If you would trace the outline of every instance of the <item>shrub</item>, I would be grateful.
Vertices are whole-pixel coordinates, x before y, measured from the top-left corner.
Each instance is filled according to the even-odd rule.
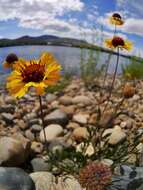
[[[135,57],[132,57],[131,59],[131,63],[127,65],[122,65],[122,71],[124,78],[131,80],[140,79],[142,79],[143,77],[143,61],[142,59],[140,60]]]

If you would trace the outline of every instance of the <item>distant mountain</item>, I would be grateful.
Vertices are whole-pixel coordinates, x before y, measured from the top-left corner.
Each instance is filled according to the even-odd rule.
[[[12,46],[25,45],[57,45],[74,46],[86,45],[89,43],[83,40],[74,39],[70,38],[64,38],[51,35],[45,35],[34,37],[30,36],[26,35],[28,36],[23,36],[19,38],[13,39],[0,39],[0,47]]]

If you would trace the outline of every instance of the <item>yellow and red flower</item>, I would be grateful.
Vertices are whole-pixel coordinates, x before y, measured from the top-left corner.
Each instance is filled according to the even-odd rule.
[[[118,36],[114,36],[114,37],[110,39],[106,39],[105,42],[106,47],[113,49],[120,48],[121,49],[125,49],[129,51],[132,49],[132,42],[128,41],[129,40],[124,40],[124,39]]]
[[[123,22],[122,18],[119,13],[114,13],[109,19],[111,24],[115,25],[119,25],[119,26],[124,24],[124,20]]]
[[[42,95],[44,93],[44,89],[48,86],[56,84],[56,83],[60,78],[60,73],[61,67],[55,59],[53,55],[49,53],[46,52],[42,54],[39,60],[31,60],[27,61],[23,60],[22,59],[17,61],[13,66],[13,70],[9,77],[7,79],[7,88],[11,95],[12,95],[15,97],[22,97],[28,91],[29,87],[35,87],[38,95]]]

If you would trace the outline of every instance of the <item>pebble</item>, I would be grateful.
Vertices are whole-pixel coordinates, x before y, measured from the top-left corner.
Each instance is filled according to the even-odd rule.
[[[37,133],[41,131],[42,130],[42,126],[37,124],[35,124],[31,126],[31,130],[33,133]]]
[[[74,121],[81,124],[87,124],[87,123],[89,116],[84,114],[77,114],[73,116],[73,121]]]
[[[84,95],[80,96],[75,96],[72,100],[73,104],[80,104],[80,103],[85,105],[88,106],[86,105],[91,105],[92,103],[91,99],[86,96],[82,96]]]
[[[60,104],[66,105],[67,106],[72,104],[72,97],[65,95],[63,96],[59,99]]]
[[[68,129],[72,129],[72,130],[77,128],[81,126],[79,124],[74,122],[70,122],[66,127]]]
[[[15,111],[15,106],[11,105],[2,105],[0,108],[0,113],[3,113],[4,112],[13,114]]]
[[[85,155],[91,156],[92,154],[93,156],[94,150],[94,149],[91,143],[90,143],[88,147],[86,149]],[[82,148],[84,144],[82,143],[81,143],[77,145],[76,150],[78,152],[82,152]]]
[[[51,170],[51,166],[50,163],[49,163],[45,160],[42,158],[35,158],[31,160],[31,162],[32,168],[34,172],[45,171],[50,171]]]
[[[34,141],[33,143],[32,141],[31,147],[31,151],[36,154],[39,154],[43,152],[43,144],[39,142]]]
[[[56,100],[57,96],[56,98],[56,95],[48,93],[46,96],[46,102],[49,103],[54,102],[52,101]]]
[[[72,134],[73,139],[75,139],[77,141],[81,142],[82,140],[87,138],[89,134],[88,133],[87,129],[84,127],[79,127],[75,129],[74,130]]]
[[[34,117],[35,119],[37,115],[35,114],[37,113],[29,113],[25,115],[23,119],[27,122],[30,120],[34,119]]]
[[[23,130],[24,130],[28,128],[28,126],[22,119],[18,119],[16,123],[22,131]]]
[[[12,114],[8,113],[2,113],[1,115],[3,120],[8,124],[13,124],[13,122],[14,116]]]
[[[32,133],[29,129],[25,131],[25,135],[30,141],[34,141],[35,137],[33,133]]]
[[[64,112],[58,109],[54,111],[49,114],[45,117],[45,123],[46,125],[53,124],[58,124],[63,126],[67,125],[68,121],[68,115]]]
[[[62,126],[61,126],[57,124],[50,124],[52,125],[48,125],[45,129],[46,136],[46,140],[47,142],[50,141],[54,140],[55,138],[59,136],[63,133],[63,129]],[[40,140],[41,142],[45,142],[44,133],[43,129],[42,131],[41,129],[40,136]]]
[[[60,110],[64,112],[68,115],[69,118],[73,118],[72,117],[75,112],[75,108],[76,109],[75,105],[65,106],[61,105],[63,106],[60,106]]]
[[[132,97],[132,101],[134,102],[135,101],[139,101],[140,100],[140,96],[136,94]]]
[[[110,135],[108,143],[112,145],[115,145],[119,143],[125,139],[126,137],[126,133],[122,131],[122,130],[119,126],[115,126],[112,131],[111,135]]]

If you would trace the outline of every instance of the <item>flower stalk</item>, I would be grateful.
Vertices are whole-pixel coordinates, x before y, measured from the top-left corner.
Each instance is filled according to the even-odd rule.
[[[111,97],[114,87],[116,77],[119,63],[119,61],[120,53],[119,55],[120,50],[118,46],[117,51],[117,60],[115,70],[113,75],[113,79],[111,85],[108,98],[107,97],[107,102],[103,110],[103,114],[105,112]]]
[[[114,38],[116,35],[117,31],[117,27],[118,25],[122,25],[124,23],[121,16],[117,13],[115,13],[111,16],[113,17],[110,17],[109,21],[110,19],[110,24],[114,25]],[[110,63],[110,61],[108,61],[107,66],[106,68],[104,77],[103,82],[103,87],[105,87],[105,82],[108,75],[108,71]]]

